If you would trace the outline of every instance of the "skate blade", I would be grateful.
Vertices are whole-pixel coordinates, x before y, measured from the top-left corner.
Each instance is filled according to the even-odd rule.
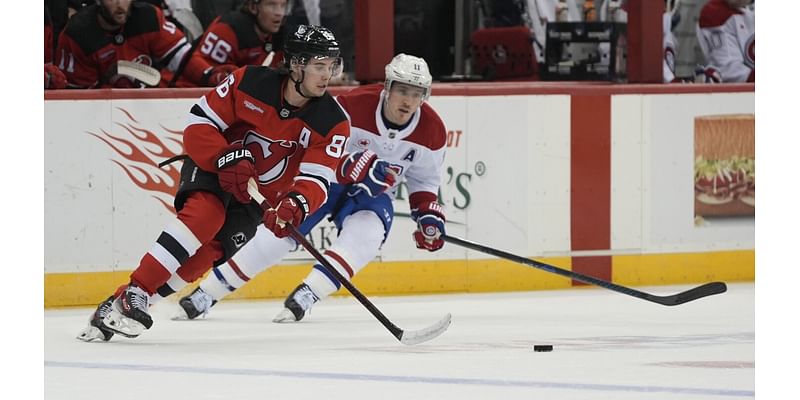
[[[174,321],[186,321],[191,320],[185,310],[179,305],[177,310],[174,314],[170,319]]]
[[[297,321],[293,313],[288,309],[284,308],[272,321],[272,322],[277,323],[286,323],[297,322]]]
[[[100,329],[94,326],[88,325],[84,330],[80,332],[76,339],[86,342],[90,342],[95,340],[106,341],[105,336]]]
[[[133,338],[137,337],[146,329],[144,325],[133,319],[126,317],[117,311],[115,310],[104,317],[103,324],[112,331],[128,338]]]

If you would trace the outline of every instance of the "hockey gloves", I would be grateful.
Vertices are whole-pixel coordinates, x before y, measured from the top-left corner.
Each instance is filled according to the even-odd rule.
[[[235,144],[226,148],[217,159],[216,165],[219,183],[222,189],[232,194],[240,203],[247,203],[251,201],[251,197],[247,191],[248,182],[250,178],[256,177],[256,173],[254,163],[254,158],[249,150],[245,148],[240,144]]]
[[[207,68],[204,72],[202,78],[205,84],[211,87],[219,85],[223,81],[234,71],[239,68],[235,65],[231,64],[224,64],[211,67]]]
[[[397,172],[391,164],[378,158],[376,154],[369,150],[353,153],[343,158],[338,169],[339,176],[337,178],[340,184],[351,184],[358,189],[366,192],[369,196],[374,197],[394,186]]]
[[[441,249],[444,243],[440,236],[445,233],[445,219],[441,205],[434,201],[422,204],[419,208],[412,210],[412,217],[417,223],[418,229],[413,233],[413,237],[416,243],[417,248],[422,249],[426,249],[432,252]]]
[[[44,64],[44,89],[63,89],[67,87],[67,79],[65,75],[59,68],[52,64]]]
[[[695,81],[701,83],[722,83],[722,78],[720,73],[715,67],[710,65],[706,66],[702,66],[698,65],[695,70]]]
[[[309,206],[305,197],[297,192],[290,192],[281,200],[277,206],[266,211],[263,218],[265,226],[279,238],[289,236],[289,230],[286,224],[289,223],[296,227],[300,225],[305,218],[309,211]]]

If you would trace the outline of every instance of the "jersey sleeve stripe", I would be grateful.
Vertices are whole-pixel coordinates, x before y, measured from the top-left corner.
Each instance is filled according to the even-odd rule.
[[[191,49],[191,45],[184,37],[179,40],[175,45],[166,52],[160,61],[163,64],[167,64],[167,68],[171,71],[176,71],[183,57]]]
[[[294,179],[296,181],[309,181],[314,183],[318,185],[323,192],[327,195],[329,187],[328,181],[321,177],[313,175],[303,174],[302,173],[297,175]]]
[[[220,127],[215,124],[210,120],[204,117],[197,116],[191,112],[188,117],[186,127],[193,125],[199,124],[203,124],[211,126],[216,130],[220,130]]]
[[[229,125],[225,123],[225,122],[208,104],[207,100],[204,95],[196,105],[202,113],[195,115],[206,118],[211,121],[217,126],[218,126],[220,131],[228,130]],[[194,106],[192,111],[194,114]]]
[[[221,131],[223,130],[220,126],[207,116],[203,110],[197,105],[194,105],[190,111],[187,126],[193,124],[202,123],[214,126],[217,130]]]
[[[320,178],[323,182],[324,180],[327,187],[328,182],[335,182],[336,178],[333,169],[323,165],[315,163],[305,162],[301,162],[299,166],[299,171],[301,175],[305,175],[314,176]]]

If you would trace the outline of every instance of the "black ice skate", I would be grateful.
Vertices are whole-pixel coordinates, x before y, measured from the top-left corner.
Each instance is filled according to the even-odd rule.
[[[88,342],[95,340],[109,341],[115,333],[103,325],[103,318],[111,312],[114,299],[113,295],[98,305],[97,309],[90,317],[89,323],[85,329],[78,334],[77,339]]]
[[[134,285],[129,285],[125,290],[113,303],[112,311],[105,316],[103,323],[107,328],[128,338],[134,338],[138,336],[146,329],[151,327],[153,322],[151,317],[148,313],[149,301],[149,295],[142,289]]]
[[[192,293],[180,299],[178,303],[179,307],[178,313],[171,319],[176,320],[192,320],[202,315],[203,317],[207,314],[211,307],[218,303],[213,298],[199,287],[197,287]]]
[[[304,283],[302,283],[288,296],[284,303],[285,308],[272,321],[277,323],[290,322],[294,322],[302,320],[307,312],[316,302],[320,300],[318,296],[313,292],[309,286]]]

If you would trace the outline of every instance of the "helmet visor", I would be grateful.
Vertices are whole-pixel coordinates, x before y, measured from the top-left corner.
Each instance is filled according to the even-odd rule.
[[[328,76],[332,78],[338,77],[341,73],[343,68],[343,59],[340,57],[312,57],[304,65],[296,60],[292,60],[291,66],[293,67],[297,66],[308,75],[323,76]]]

